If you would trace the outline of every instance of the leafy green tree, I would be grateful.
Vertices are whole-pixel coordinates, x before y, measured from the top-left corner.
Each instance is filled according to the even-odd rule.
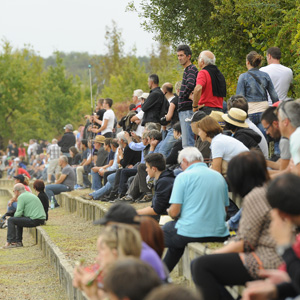
[[[0,122],[1,134],[6,142],[9,138],[18,140],[22,138],[23,141],[28,138],[29,134],[26,128],[35,122],[34,115],[25,128],[21,123],[24,119],[23,116],[35,110],[39,103],[38,98],[38,91],[41,80],[41,76],[43,68],[42,59],[36,55],[32,49],[26,48],[19,50],[13,50],[11,45],[4,40],[0,57]]]
[[[209,0],[195,1],[189,0],[185,1],[175,0],[171,2],[166,0],[142,0],[141,9],[138,13],[142,20],[142,24],[145,29],[156,34],[157,39],[171,43],[175,49],[178,44],[187,43],[191,46],[197,56],[201,50],[209,49],[215,53],[218,65],[224,74],[228,84],[230,93],[235,91],[238,75],[245,70],[245,57],[248,52],[255,50],[263,54],[268,47],[275,46],[280,47],[284,58],[282,62],[286,65],[293,68],[296,76],[296,83],[298,83],[299,67],[298,58],[299,40],[299,0]],[[128,9],[137,10],[133,1],[129,4]]]
[[[79,122],[82,115],[78,116],[77,113],[82,100],[81,93],[80,82],[75,83],[74,85],[72,76],[66,76],[65,68],[62,63],[62,59],[57,52],[56,57],[56,66],[54,67],[50,66],[47,72],[43,75],[40,93],[40,98],[43,104],[43,110],[41,114],[41,124],[43,124],[43,129],[44,133],[48,132],[55,136],[60,134],[63,132],[63,128],[67,123],[71,123],[74,125]]]

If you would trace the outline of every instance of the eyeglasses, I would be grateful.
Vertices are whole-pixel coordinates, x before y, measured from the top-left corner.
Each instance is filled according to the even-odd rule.
[[[273,123],[269,124],[270,125],[265,128],[264,129],[265,132],[267,132],[272,125],[272,124]]]

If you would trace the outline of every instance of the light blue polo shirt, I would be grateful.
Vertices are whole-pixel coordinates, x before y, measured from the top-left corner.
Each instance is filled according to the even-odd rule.
[[[221,174],[211,169],[209,169],[205,163],[195,163],[190,166],[183,172],[178,175],[175,180],[170,200],[170,203],[181,204],[181,214],[176,224],[177,232],[180,235],[190,237],[222,237],[230,235],[225,222],[226,216],[225,206],[229,206],[228,192],[228,188],[224,178]]]

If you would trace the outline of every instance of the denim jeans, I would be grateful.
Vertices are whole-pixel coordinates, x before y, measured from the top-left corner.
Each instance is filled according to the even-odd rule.
[[[97,191],[95,190],[99,190],[102,186],[102,182],[101,181],[102,179],[98,172],[95,172],[91,170],[92,181],[92,185],[91,189]]]
[[[167,134],[165,138],[161,143],[161,145],[159,151],[159,152],[165,156],[166,159],[170,153],[170,152],[176,141],[176,140],[173,135],[173,128],[170,128],[167,132]]]
[[[15,211],[17,208],[17,202],[13,202],[11,206],[7,206],[7,212]]]
[[[116,173],[111,173],[107,178],[108,181],[107,182],[103,187],[89,194],[90,195],[94,198],[92,199],[98,199],[102,196],[109,193],[112,188],[114,185],[114,184]]]
[[[8,226],[7,231],[7,242],[9,243],[18,242],[22,242],[23,227],[35,227],[44,224],[45,220],[41,220],[37,219],[33,220],[27,217],[10,217],[7,222]]]
[[[186,122],[185,119],[187,118],[191,118],[193,114],[193,111],[191,110],[187,110],[185,111],[181,111],[178,113],[181,127],[182,135],[182,144],[183,148],[190,146],[194,146],[195,141],[194,140],[194,134],[192,131],[191,126],[191,122]]]
[[[258,127],[265,137],[266,138],[267,138],[265,130],[261,123],[261,117],[263,113],[264,112],[259,112],[257,113],[249,114],[249,119]]]
[[[52,195],[54,199],[54,203],[57,204],[57,202],[55,198],[55,195],[57,195],[63,192],[71,191],[69,190],[71,189],[67,186],[63,184],[50,184],[45,187],[45,192],[47,195],[50,202],[51,200]]]
[[[175,227],[177,221],[170,221],[164,225],[162,229],[164,234],[165,247],[168,248],[167,252],[163,260],[167,267],[170,273],[179,261],[184,252],[185,247],[188,243],[193,242],[219,242],[224,241],[229,237],[200,237],[198,238],[188,237],[177,234],[177,230]]]
[[[237,230],[239,226],[239,222],[241,217],[242,211],[242,207],[237,213],[228,220],[229,227],[232,229]]]

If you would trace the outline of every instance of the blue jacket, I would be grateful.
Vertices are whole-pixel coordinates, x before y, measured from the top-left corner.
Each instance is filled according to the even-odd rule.
[[[266,73],[261,71],[253,67],[250,71],[252,73],[260,80],[264,90],[261,86],[249,72],[244,73],[239,76],[236,92],[236,95],[242,95],[246,98],[248,102],[255,102],[268,101],[268,97],[266,92],[267,90],[273,103],[280,101],[272,83],[270,76]]]

